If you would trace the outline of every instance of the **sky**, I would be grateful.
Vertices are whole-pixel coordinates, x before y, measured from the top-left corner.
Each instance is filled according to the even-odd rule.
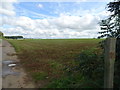
[[[98,33],[100,30],[99,21],[108,17],[110,13],[105,9],[107,3],[108,5],[109,1],[110,0],[104,0],[98,1],[100,0],[95,1],[85,0],[80,1],[72,0],[73,1],[67,0],[66,2],[57,0],[50,2],[50,0],[46,1],[47,0],[41,1],[37,1],[33,0],[29,1],[11,0],[2,0],[4,1],[0,1],[0,31],[2,31],[6,37],[7,36],[11,35],[15,36],[17,35],[24,36],[24,38],[37,38],[46,39],[73,38],[98,38],[96,37],[100,35]]]

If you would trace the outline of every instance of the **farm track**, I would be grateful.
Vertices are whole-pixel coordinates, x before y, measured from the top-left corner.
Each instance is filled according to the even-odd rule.
[[[20,64],[19,60],[16,54],[15,50],[8,41],[4,40],[2,42],[2,46],[0,46],[1,49],[2,47],[2,88],[35,88],[35,86],[31,79],[29,78],[28,77],[24,70]],[[15,64],[15,66],[10,67],[9,65],[11,64]]]

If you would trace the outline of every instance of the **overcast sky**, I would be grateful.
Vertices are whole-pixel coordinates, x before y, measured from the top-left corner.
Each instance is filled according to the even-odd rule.
[[[52,2],[39,2],[34,0],[34,2],[28,2],[30,1],[25,2],[21,2],[18,0],[4,0],[4,3],[2,0],[0,3],[0,22],[0,32],[1,30],[4,34],[5,35],[21,35],[25,37],[26,38],[45,38],[43,39],[50,38],[48,39],[53,38],[96,38],[98,35],[98,31],[100,31],[100,26],[99,28],[98,22],[102,19],[106,18],[109,14],[105,9],[107,3],[109,3],[109,0],[100,1],[96,0],[98,1],[81,0],[83,1],[74,2],[77,0],[72,1],[62,2],[56,2],[58,1]]]

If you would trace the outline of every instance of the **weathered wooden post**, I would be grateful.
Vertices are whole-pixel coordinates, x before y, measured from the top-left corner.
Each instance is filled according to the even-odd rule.
[[[2,90],[2,39],[0,39],[0,90]]]
[[[105,42],[105,65],[104,78],[104,88],[113,88],[113,84],[114,74],[114,65],[115,59],[116,45],[116,38],[107,38]]]

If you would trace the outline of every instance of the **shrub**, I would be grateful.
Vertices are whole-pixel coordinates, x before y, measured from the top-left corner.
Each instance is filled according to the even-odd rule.
[[[103,55],[99,49],[87,49],[89,50],[85,50],[80,53],[75,60],[75,66],[66,66],[64,70],[67,72],[65,77],[60,78],[52,81],[51,84],[48,85],[48,88],[54,88],[52,87],[57,88],[102,88],[103,86],[104,75],[102,74],[104,74],[103,59]]]
[[[103,85],[104,71],[104,66],[103,62],[104,58],[103,60],[103,54],[101,53],[100,52],[98,49],[87,49],[89,50],[85,50],[80,53],[80,54],[76,59],[77,64],[78,62],[78,66],[76,66],[75,70],[78,71],[80,71],[83,75],[84,76],[85,76],[92,79],[93,81],[97,81],[95,82],[101,85]]]

